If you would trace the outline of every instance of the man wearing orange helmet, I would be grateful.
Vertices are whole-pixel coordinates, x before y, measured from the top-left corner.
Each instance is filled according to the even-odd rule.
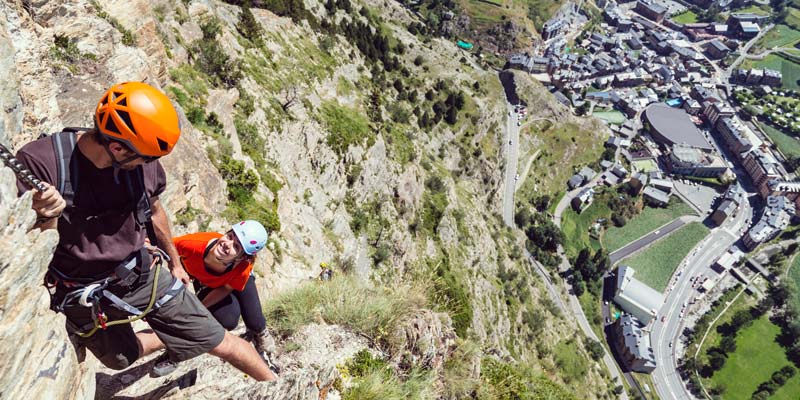
[[[114,86],[105,93],[96,107],[94,129],[66,129],[62,132],[28,143],[19,150],[17,157],[33,174],[45,183],[46,191],[34,191],[32,206],[38,217],[35,227],[58,230],[60,238],[44,281],[51,294],[51,309],[66,314],[66,328],[81,359],[85,347],[110,369],[125,369],[140,357],[166,347],[169,358],[177,362],[208,352],[225,360],[258,380],[273,380],[277,379],[251,345],[225,331],[195,296],[183,288],[190,281],[172,241],[167,215],[158,198],[166,187],[166,173],[157,160],[171,152],[180,135],[179,118],[168,98],[160,91],[145,83],[125,82]],[[153,331],[134,333],[129,322],[145,317]],[[145,237],[162,248],[145,249]],[[167,261],[171,274],[162,271],[161,261]],[[21,180],[17,182],[20,193],[29,190]]]

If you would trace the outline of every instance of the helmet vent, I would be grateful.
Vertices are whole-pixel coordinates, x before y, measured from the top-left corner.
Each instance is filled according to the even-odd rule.
[[[136,135],[136,132],[133,125],[128,112],[120,110],[116,110],[118,115],[129,129],[130,129],[133,134]]]
[[[117,105],[122,106],[127,106],[127,96],[126,98],[122,98],[118,103],[117,101]]]
[[[104,96],[101,102],[101,105],[107,105],[108,103],[108,99],[110,95],[105,95],[107,96]]]
[[[123,93],[117,92],[113,92],[114,98],[113,96],[113,100],[115,100],[119,97],[123,96]]]
[[[165,141],[159,138],[157,138],[157,140],[160,150],[165,152],[169,150],[169,144]]]
[[[105,129],[108,131],[118,134],[120,134],[119,130],[115,123],[113,118],[109,117],[106,122]]]

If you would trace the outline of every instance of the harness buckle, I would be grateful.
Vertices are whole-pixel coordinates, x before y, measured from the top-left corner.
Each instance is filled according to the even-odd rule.
[[[93,307],[94,303],[87,301],[90,295],[94,300],[94,293],[98,288],[102,286],[101,284],[91,284],[82,289],[81,294],[79,300],[79,304],[85,307]]]

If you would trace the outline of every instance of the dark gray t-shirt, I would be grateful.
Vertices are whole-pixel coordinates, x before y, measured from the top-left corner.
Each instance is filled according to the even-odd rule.
[[[119,184],[114,179],[113,167],[99,169],[76,147],[72,156],[78,164],[78,184],[73,203],[80,211],[72,214],[69,222],[63,217],[58,220],[58,230],[60,237],[51,265],[56,267],[63,274],[75,277],[92,277],[107,274],[130,254],[142,248],[147,231],[136,223],[134,213],[135,201],[128,190],[125,179],[128,173],[135,183],[135,171],[119,171]],[[38,178],[55,186],[57,177],[56,157],[51,136],[25,144],[17,153],[17,158]],[[166,183],[165,172],[159,161],[143,165],[144,178],[146,191],[152,203],[164,191]],[[17,184],[20,194],[30,189],[18,179]],[[99,218],[86,218],[93,215]]]

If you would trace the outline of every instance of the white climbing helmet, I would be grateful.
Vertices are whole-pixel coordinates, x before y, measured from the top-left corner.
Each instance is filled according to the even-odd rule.
[[[232,229],[247,255],[252,255],[265,247],[269,236],[267,231],[261,223],[253,220],[244,220],[232,226]]]

